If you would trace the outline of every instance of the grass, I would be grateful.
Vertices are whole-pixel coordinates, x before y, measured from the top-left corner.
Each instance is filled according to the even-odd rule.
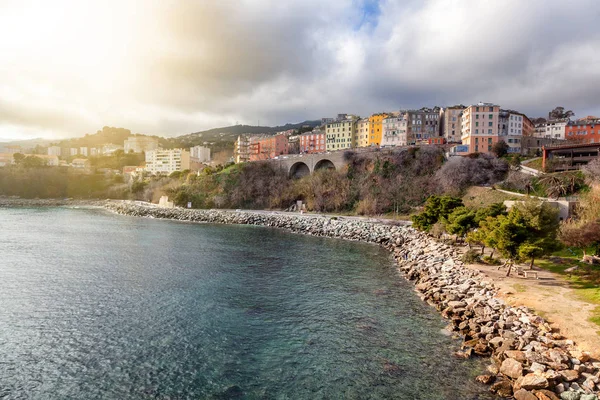
[[[584,252],[580,249],[566,249],[566,248],[553,253],[551,257],[536,261],[536,265],[543,269],[562,275],[565,280],[569,282],[574,291],[575,297],[586,302],[597,306],[593,311],[589,320],[600,327],[600,287],[597,276],[600,271],[600,266],[587,264],[580,261]],[[578,266],[579,270],[574,273],[565,272],[565,270],[574,266]],[[594,249],[588,249],[585,254],[593,254]]]
[[[542,164],[542,159],[540,158],[529,162],[530,163],[523,164],[524,166],[535,169],[540,170],[538,171],[543,171]]]
[[[473,186],[468,189],[462,199],[465,206],[476,209],[483,208],[495,203],[501,203],[506,200],[517,200],[522,198],[518,196],[515,196],[487,188]]]

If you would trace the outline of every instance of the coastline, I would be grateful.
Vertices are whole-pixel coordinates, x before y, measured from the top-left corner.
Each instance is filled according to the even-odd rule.
[[[109,200],[95,200],[69,199],[37,199],[39,198],[31,199],[16,197],[12,197],[0,196],[0,208],[5,207],[50,207],[69,206],[92,207],[104,207],[108,204]]]
[[[393,254],[399,274],[415,283],[415,289],[421,299],[437,309],[449,322],[448,329],[463,338],[462,350],[455,356],[464,357],[478,356],[490,358],[489,374],[477,377],[482,383],[491,384],[490,390],[501,397],[505,397],[546,399],[569,399],[592,400],[600,393],[600,363],[591,359],[590,354],[577,348],[574,342],[553,331],[547,322],[527,308],[510,306],[499,297],[499,290],[483,273],[469,268],[460,261],[459,249],[435,241],[424,234],[406,226],[382,224],[378,222],[314,216],[244,211],[202,210],[175,208],[171,209],[145,205],[141,203],[111,201],[104,206],[109,210],[122,215],[207,223],[255,225],[285,229],[292,232],[380,244]]]

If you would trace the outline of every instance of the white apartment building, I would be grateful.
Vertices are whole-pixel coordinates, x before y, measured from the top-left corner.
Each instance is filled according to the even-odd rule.
[[[80,147],[79,152],[80,155],[87,157],[88,155],[88,148],[86,147]]]
[[[211,155],[210,148],[201,146],[195,146],[191,148],[190,149],[190,156],[194,162],[205,163],[207,163],[211,161]]]
[[[400,114],[402,115],[388,117],[382,120],[382,136],[381,147],[389,147],[406,146],[407,144],[408,121],[405,114]]]
[[[137,136],[128,137],[124,142],[124,152],[127,153],[133,152],[136,153],[140,153],[153,150],[157,150],[159,145],[157,139],[146,136],[141,135]]]
[[[566,127],[570,119],[563,119],[561,120],[555,120],[549,121],[545,123],[535,125],[534,136],[539,138],[558,139],[565,140],[565,135]]]
[[[176,149],[164,150],[153,150],[145,152],[146,166],[146,171],[153,174],[170,174],[176,171],[182,171],[190,168],[190,152],[182,149]]]
[[[48,148],[48,155],[51,156],[56,156],[60,157],[61,155],[61,147],[57,146],[51,146],[49,147]]]

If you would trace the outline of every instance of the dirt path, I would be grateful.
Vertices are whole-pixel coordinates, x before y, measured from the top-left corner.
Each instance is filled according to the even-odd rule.
[[[580,350],[589,351],[595,359],[600,359],[600,328],[588,320],[596,306],[576,298],[574,290],[569,287],[569,283],[556,274],[544,270],[536,269],[539,279],[517,277],[516,272],[512,272],[510,277],[506,277],[506,269],[498,270],[496,266],[478,265],[467,266],[485,274],[499,289],[499,297],[503,298],[508,304],[515,306],[525,306],[535,310],[537,314],[544,318],[559,332],[565,337],[574,341]]]

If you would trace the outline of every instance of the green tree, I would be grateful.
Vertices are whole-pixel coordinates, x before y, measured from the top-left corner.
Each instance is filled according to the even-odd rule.
[[[411,219],[415,228],[424,231],[429,231],[434,224],[440,220],[447,217],[455,208],[463,206],[462,199],[449,196],[443,196],[433,195],[428,198],[425,204],[423,212],[412,216]]]
[[[454,209],[443,221],[446,231],[450,234],[456,235],[457,237],[464,238],[470,230],[476,227],[475,218],[476,220],[476,215],[475,211],[463,206]]]

